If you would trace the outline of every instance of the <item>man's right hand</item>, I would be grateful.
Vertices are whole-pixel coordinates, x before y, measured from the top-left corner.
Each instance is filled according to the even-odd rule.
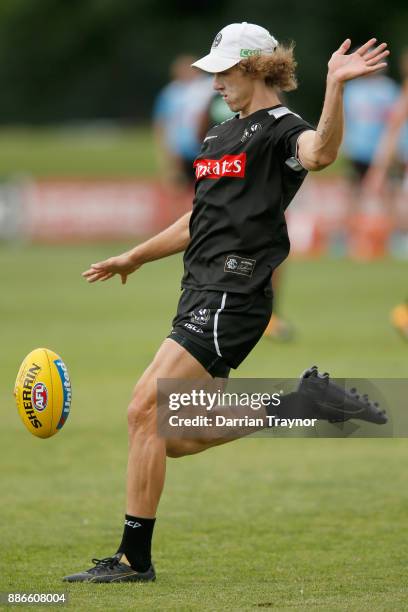
[[[121,277],[122,284],[126,283],[128,275],[140,268],[145,263],[163,258],[185,250],[190,242],[189,223],[191,215],[190,210],[170,226],[145,242],[136,246],[131,250],[122,254],[91,265],[82,275],[88,282],[104,281],[108,280],[117,274]]]
[[[82,273],[82,276],[90,283],[98,281],[104,281],[108,280],[118,273],[121,277],[122,284],[125,284],[127,280],[127,276],[136,270],[141,267],[142,263],[136,263],[129,253],[125,253],[118,256],[112,257],[108,259],[91,265],[89,269]]]

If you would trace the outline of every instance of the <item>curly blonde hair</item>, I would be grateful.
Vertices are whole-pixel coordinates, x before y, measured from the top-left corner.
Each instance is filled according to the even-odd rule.
[[[278,45],[273,54],[269,55],[254,55],[242,61],[238,64],[239,68],[246,74],[250,75],[254,78],[258,78],[263,77],[267,85],[271,87],[275,87],[283,91],[290,91],[297,88],[297,79],[295,73],[297,63],[294,57],[294,44],[292,41],[288,46],[281,44]]]

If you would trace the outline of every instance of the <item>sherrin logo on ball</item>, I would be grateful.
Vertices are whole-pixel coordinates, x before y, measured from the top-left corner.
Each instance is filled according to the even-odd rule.
[[[51,437],[61,429],[67,420],[70,410],[72,396],[71,383],[67,367],[59,355],[47,348],[38,348],[28,354],[21,365],[17,376],[14,391],[18,412],[25,426],[33,435],[43,438]]]

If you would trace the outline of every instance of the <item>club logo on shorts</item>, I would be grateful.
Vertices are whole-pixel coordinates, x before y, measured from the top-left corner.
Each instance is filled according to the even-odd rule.
[[[48,399],[48,392],[47,388],[44,383],[40,383],[35,384],[32,390],[32,404],[34,408],[38,411],[43,411],[47,407]]]
[[[224,268],[224,272],[228,272],[245,276],[252,277],[253,271],[256,264],[256,260],[247,258],[240,257],[235,255],[230,255],[226,257]]]
[[[197,181],[201,179],[218,179],[223,177],[238,178],[242,178],[245,176],[246,158],[246,153],[242,153],[237,155],[225,155],[219,159],[197,159],[194,163],[195,172]]]
[[[205,325],[209,321],[211,313],[210,309],[200,308],[200,309],[193,311],[192,310],[190,314],[191,316],[191,322],[197,324],[201,325]]]
[[[241,142],[245,142],[251,138],[255,133],[260,131],[262,128],[262,124],[258,123],[256,123],[246,128],[241,138]]]
[[[214,40],[212,44],[212,48],[214,48],[218,47],[222,39],[222,32],[220,32],[215,36]]]

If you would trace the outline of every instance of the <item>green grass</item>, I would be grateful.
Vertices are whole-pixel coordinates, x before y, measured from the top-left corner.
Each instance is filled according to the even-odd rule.
[[[169,461],[166,485],[158,516],[153,552],[159,581],[148,585],[64,585],[60,576],[90,566],[90,558],[112,554],[121,535],[127,443],[126,408],[131,388],[165,336],[179,296],[180,257],[148,265],[123,288],[117,281],[89,287],[79,275],[91,262],[121,250],[125,245],[0,248],[1,314],[0,391],[1,420],[0,441],[1,448],[0,591],[69,592],[71,610],[248,610],[270,608],[277,610],[395,611],[405,609],[408,595],[403,534],[406,528],[408,448],[402,439],[245,439],[192,457]],[[235,376],[294,376],[314,362],[338,376],[407,377],[407,347],[388,325],[389,310],[406,292],[406,264],[387,260],[363,265],[344,261],[293,262],[288,266],[283,280],[280,308],[297,327],[296,342],[282,346],[262,340]],[[64,431],[46,441],[30,437],[19,420],[11,394],[15,375],[23,356],[36,346],[48,346],[61,354],[70,368],[74,393],[72,412]]]
[[[154,147],[151,131],[147,128],[131,129],[110,128],[110,129],[78,127],[59,129],[12,128],[0,130],[0,177],[27,175],[42,177],[113,177],[152,176],[156,170]]]
[[[24,127],[0,128],[0,178],[32,176],[40,178],[59,177],[101,177],[121,178],[130,177],[151,177],[157,175],[157,163],[152,131],[149,126],[134,128],[120,128],[113,125],[67,125],[59,128],[55,127],[42,128]],[[340,157],[335,164],[320,174],[343,174],[348,169],[344,159]]]

